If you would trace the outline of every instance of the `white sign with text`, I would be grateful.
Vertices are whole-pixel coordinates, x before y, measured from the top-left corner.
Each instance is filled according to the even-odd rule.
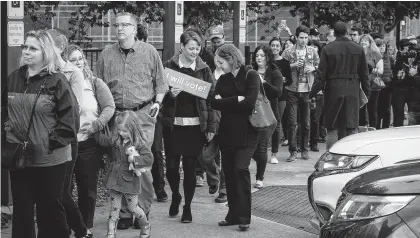
[[[22,46],[20,45],[24,44],[24,23],[22,22],[10,22],[9,21],[7,30],[8,40],[8,45],[11,46]]]

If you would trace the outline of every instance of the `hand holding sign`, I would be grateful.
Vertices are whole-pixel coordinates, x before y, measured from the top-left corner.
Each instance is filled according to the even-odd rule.
[[[182,89],[176,86],[172,86],[174,87],[171,87],[170,91],[170,95],[174,98],[182,91]]]
[[[174,89],[169,92],[175,97],[179,94],[180,91],[183,91],[204,99],[207,99],[212,84],[201,79],[195,78],[168,68],[166,68],[164,73],[170,86]]]

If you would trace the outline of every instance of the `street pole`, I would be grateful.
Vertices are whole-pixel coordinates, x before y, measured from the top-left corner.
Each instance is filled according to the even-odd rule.
[[[237,2],[233,2],[234,9],[233,30],[233,42],[236,47],[243,53],[245,52],[246,34],[246,21],[247,17],[246,16],[246,1],[235,1]]]

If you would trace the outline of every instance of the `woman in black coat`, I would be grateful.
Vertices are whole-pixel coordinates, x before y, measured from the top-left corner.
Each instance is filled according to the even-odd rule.
[[[253,127],[249,121],[249,117],[253,111],[260,88],[261,81],[257,72],[252,71],[247,75],[247,69],[244,65],[245,61],[241,52],[233,44],[227,44],[222,46],[217,50],[215,60],[218,65],[220,65],[225,74],[221,76],[217,82],[214,95],[216,95],[212,101],[212,108],[221,111],[221,119],[219,129],[219,141],[222,158],[222,166],[225,174],[227,194],[229,210],[224,220],[219,222],[219,226],[239,225],[240,230],[248,230],[251,219],[251,182],[249,168],[251,158],[256,148],[259,134]]]
[[[207,100],[193,95],[183,91],[175,87],[171,87],[170,92],[164,97],[162,112],[163,136],[166,158],[166,174],[172,193],[172,202],[170,206],[169,213],[170,217],[176,217],[179,212],[179,206],[181,203],[182,197],[179,190],[180,177],[179,170],[181,155],[183,160],[184,180],[183,179],[185,203],[181,220],[182,223],[192,223],[191,204],[195,192],[196,182],[195,170],[197,161],[205,143],[211,141],[216,131],[215,124],[215,114],[210,105],[210,99],[213,94],[214,84],[214,80],[209,67],[199,56],[202,44],[200,36],[196,32],[190,31],[186,31],[180,36],[181,48],[181,53],[176,54],[170,59],[164,63],[165,67],[207,82],[211,84],[211,88]]]
[[[279,69],[274,63],[274,56],[270,47],[262,44],[255,49],[255,54],[253,54],[252,67],[259,73],[262,85],[264,90],[260,90],[266,94],[270,102],[271,107],[278,122],[280,118],[278,106],[278,98],[281,96],[283,87],[283,77]],[[263,129],[259,131],[259,138],[257,143],[257,147],[252,157],[256,162],[257,167],[256,180],[254,187],[259,189],[263,187],[263,180],[268,158],[268,142],[273,133],[276,128],[276,123],[271,126]],[[277,139],[277,149],[280,142]]]

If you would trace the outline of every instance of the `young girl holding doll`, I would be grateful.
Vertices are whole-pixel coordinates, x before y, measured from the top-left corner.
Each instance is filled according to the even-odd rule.
[[[109,189],[111,205],[110,210],[110,214],[108,222],[108,232],[106,238],[116,238],[116,228],[119,216],[119,212],[121,207],[122,199],[126,199],[130,211],[135,217],[139,219],[141,228],[140,234],[140,238],[145,238],[150,237],[151,226],[143,210],[138,204],[138,195],[141,190],[141,184],[140,180],[141,172],[151,168],[153,161],[153,156],[151,150],[145,146],[145,141],[140,127],[141,123],[133,111],[125,111],[116,114],[111,130],[107,130],[99,135],[99,143],[103,146],[112,147],[112,153],[110,167],[104,181],[106,188]]]

